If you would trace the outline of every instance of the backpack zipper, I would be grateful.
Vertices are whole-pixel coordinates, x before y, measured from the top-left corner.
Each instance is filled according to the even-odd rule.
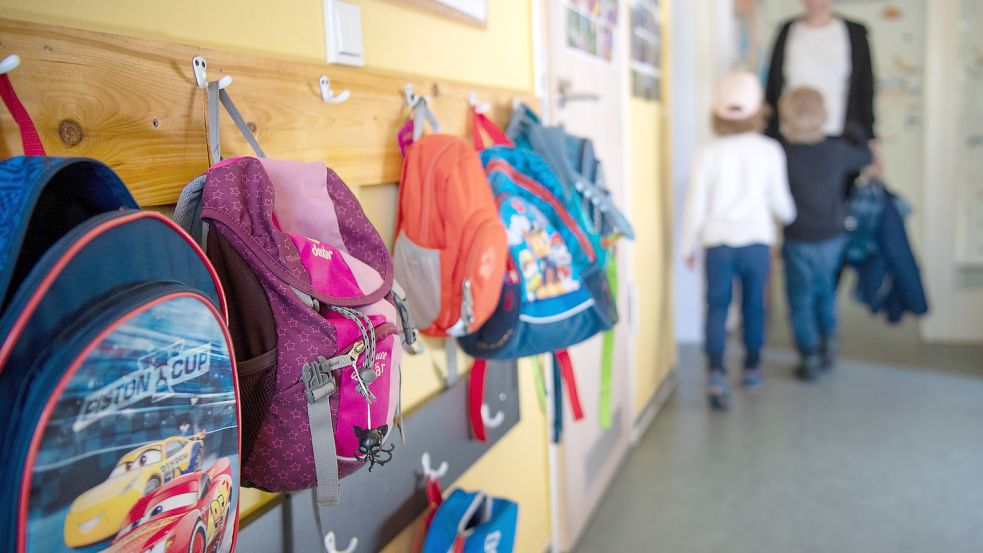
[[[431,197],[434,186],[431,186],[431,177],[437,164],[440,159],[449,148],[454,145],[454,141],[449,141],[434,157],[427,170],[423,184],[423,205],[421,211],[421,219],[423,223],[419,238],[422,246],[429,247],[428,243],[429,233],[429,224]]]

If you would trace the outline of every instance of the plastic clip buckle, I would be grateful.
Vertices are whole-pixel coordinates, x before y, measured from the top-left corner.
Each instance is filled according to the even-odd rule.
[[[329,364],[327,360],[323,357],[319,356],[317,361],[305,363],[302,369],[302,379],[304,383],[307,400],[311,404],[328,397],[334,393],[336,389],[336,384],[328,368]]]

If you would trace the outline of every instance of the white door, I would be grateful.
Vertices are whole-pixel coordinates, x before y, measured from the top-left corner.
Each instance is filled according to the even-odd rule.
[[[623,31],[627,23],[621,9],[624,0],[546,0],[547,106],[550,124],[563,124],[570,133],[591,138],[618,204],[625,206],[626,145],[623,111],[627,93]],[[619,312],[622,321],[616,328],[611,425],[601,429],[598,419],[599,387],[601,375],[602,339],[597,337],[570,349],[585,415],[583,421],[573,422],[568,402],[564,401],[565,419],[562,442],[553,452],[556,481],[554,520],[554,546],[561,551],[570,551],[578,540],[628,450],[631,428],[630,378],[625,275],[630,274],[619,254]]]

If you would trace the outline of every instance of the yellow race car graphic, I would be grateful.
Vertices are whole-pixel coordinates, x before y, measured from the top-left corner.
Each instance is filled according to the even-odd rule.
[[[199,470],[204,453],[203,448],[204,430],[190,437],[176,436],[145,444],[127,453],[121,457],[105,481],[78,496],[70,506],[64,525],[64,536],[66,545],[75,548],[93,544],[112,537],[119,532],[121,524],[134,505],[144,496],[176,477]]]

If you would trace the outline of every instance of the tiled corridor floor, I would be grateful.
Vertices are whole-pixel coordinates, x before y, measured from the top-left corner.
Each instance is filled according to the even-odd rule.
[[[754,553],[868,553],[983,552],[983,348],[924,348],[911,338],[911,325],[884,332],[882,323],[848,308],[844,328],[854,334],[844,341],[845,358],[835,372],[817,383],[803,384],[792,378],[789,368],[796,361],[776,327],[765,360],[766,382],[760,396],[749,396],[737,388],[730,413],[709,413],[703,393],[703,360],[694,346],[681,348],[678,388],[630,456],[579,545],[581,552]]]

